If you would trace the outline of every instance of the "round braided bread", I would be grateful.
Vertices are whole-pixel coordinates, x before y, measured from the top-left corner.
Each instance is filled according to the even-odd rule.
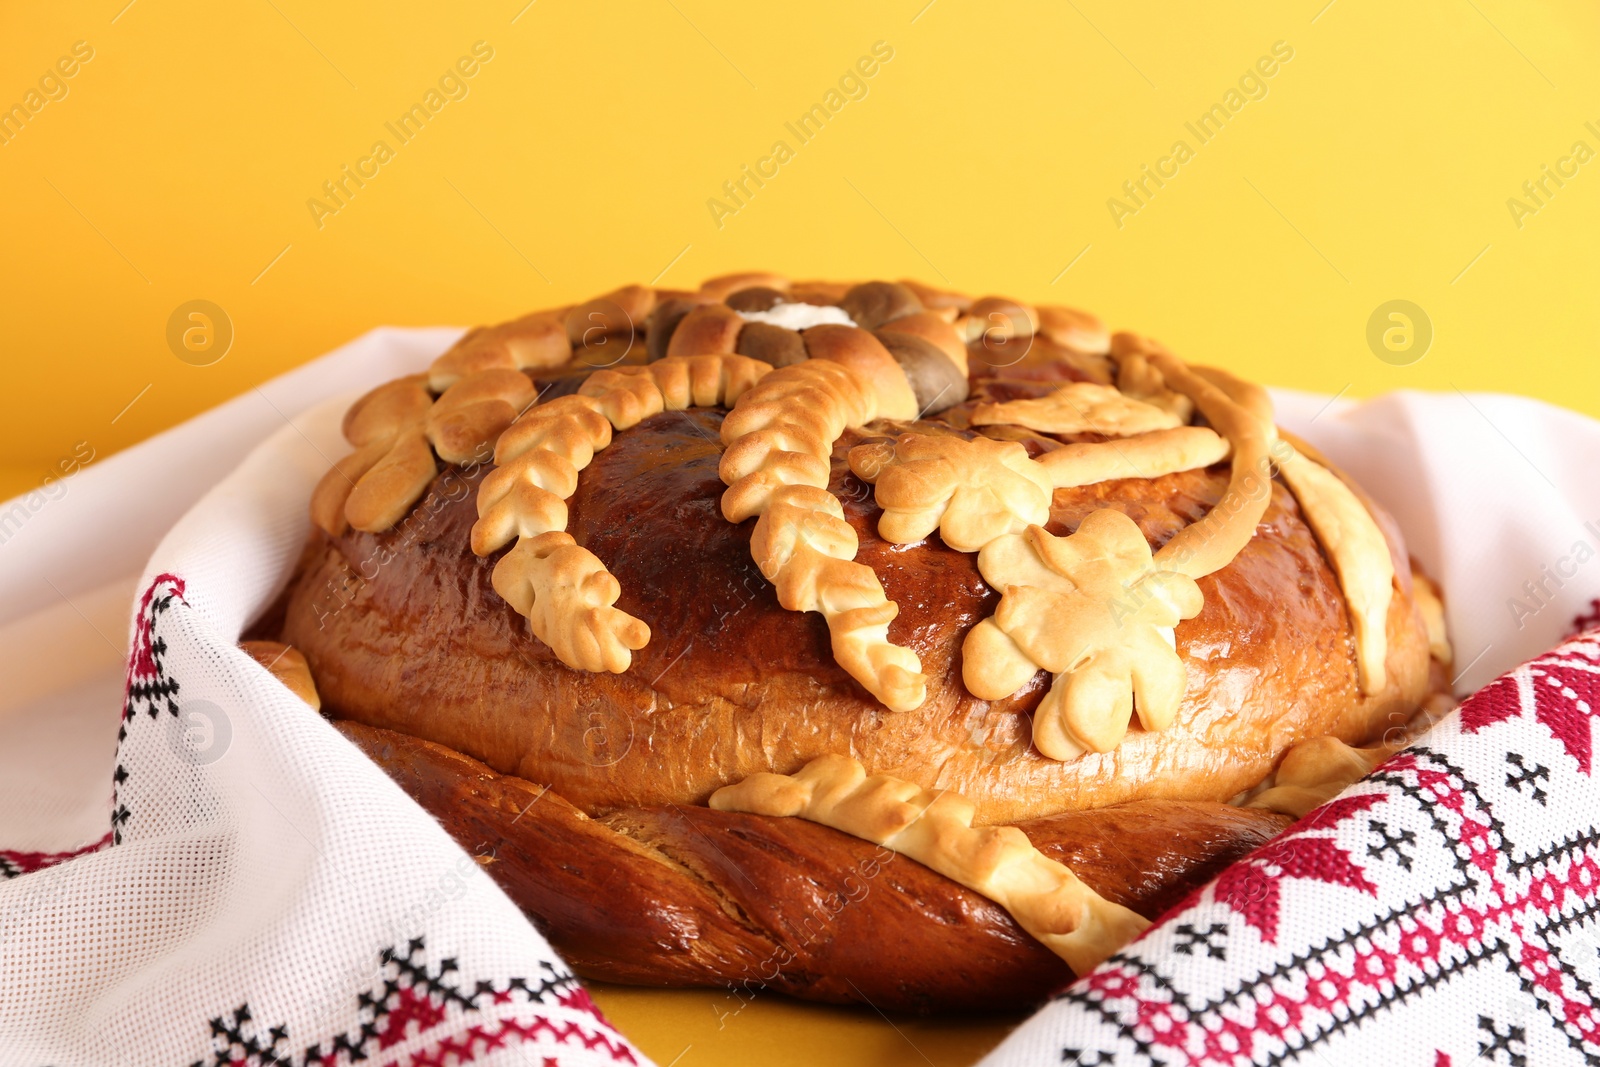
[[[344,429],[354,453],[334,463],[312,498],[313,537],[281,607],[252,637],[281,639],[303,655],[326,713],[458,836],[584,974],[647,984],[768,985],[797,995],[922,1010],[1017,1006],[1094,962],[1225,862],[1275,834],[1287,817],[1230,802],[1300,807],[1338,784],[1300,755],[1272,782],[1280,757],[1369,745],[1446,689],[1439,602],[1413,572],[1395,524],[1313,449],[1277,432],[1266,392],[1080,312],[899,282],[835,283],[755,273],[715,278],[694,291],[625,286],[595,299],[468,332],[424,373],[379,386],[351,408]]]

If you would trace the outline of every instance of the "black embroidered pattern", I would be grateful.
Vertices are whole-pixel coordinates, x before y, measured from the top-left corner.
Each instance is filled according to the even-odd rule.
[[[1107,1067],[1114,1063],[1114,1053],[1102,1050],[1084,1050],[1073,1048],[1064,1048],[1062,1062],[1079,1067]],[[1084,1058],[1090,1056],[1094,1058]]]
[[[1500,1053],[1505,1052],[1505,1063],[1513,1067],[1526,1067],[1527,1060],[1525,1055],[1513,1048],[1514,1044],[1519,1045],[1525,1042],[1525,1028],[1507,1024],[1503,1033],[1498,1029],[1498,1025],[1491,1017],[1480,1014],[1477,1018],[1477,1026],[1484,1032],[1487,1039],[1479,1039],[1478,1052],[1480,1058],[1486,1058],[1486,1062],[1501,1062]]]
[[[471,1012],[506,1003],[537,1003],[593,1011],[591,1003],[574,975],[548,961],[541,964],[545,975],[536,979],[517,977],[501,982],[478,981],[468,989],[460,982],[458,961],[448,957],[430,965],[425,955],[425,940],[419,937],[379,953],[379,983],[356,997],[356,1023],[349,1029],[295,1050],[288,1025],[266,1026],[257,1023],[248,1002],[210,1020],[210,1058],[194,1060],[190,1067],[322,1067],[329,1064],[360,1063],[412,1036],[411,1025],[421,1029],[439,1024],[449,1007]],[[621,1062],[634,1062],[628,1046],[601,1031],[604,1025],[597,1015],[594,1026],[584,1030],[573,1024],[503,1020],[469,1025],[441,1042],[438,1061],[466,1063],[483,1046],[500,1044],[509,1036],[549,1035],[557,1040],[576,1041],[586,1048],[602,1048]]]
[[[1413,862],[1411,855],[1405,851],[1405,846],[1414,845],[1416,840],[1415,833],[1409,829],[1392,834],[1387,823],[1373,818],[1367,826],[1369,832],[1375,834],[1379,840],[1368,848],[1367,855],[1371,858],[1381,859],[1392,852],[1394,856],[1394,862],[1405,870],[1411,871]]]
[[[1222,960],[1226,959],[1225,946],[1218,940],[1227,934],[1229,926],[1225,923],[1214,923],[1204,930],[1198,930],[1193,924],[1186,923],[1176,926],[1175,931],[1180,939],[1173,946],[1173,951],[1186,955],[1196,955],[1201,948],[1208,957]]]
[[[144,594],[135,631],[134,645],[130,653],[122,721],[118,733],[118,759],[113,776],[111,828],[113,844],[121,844],[123,831],[132,814],[122,795],[130,774],[127,765],[121,760],[121,749],[127,738],[130,724],[141,709],[153,720],[158,718],[163,710],[175,718],[179,715],[178,694],[179,682],[167,673],[165,660],[168,644],[155,632],[157,619],[172,607],[174,600],[182,600],[185,586],[184,580],[172,574],[162,574],[155,578]],[[171,590],[163,595],[156,595],[164,587]]]
[[[1550,946],[1551,939],[1564,929],[1600,916],[1600,899],[1565,916],[1552,918],[1541,927],[1520,930],[1515,938],[1493,937],[1462,951],[1460,959],[1414,978],[1393,981],[1380,995],[1364,1004],[1349,1001],[1322,1027],[1283,1034],[1281,1051],[1271,1051],[1250,1062],[1277,1067],[1333,1037],[1460,975],[1477,970],[1487,961],[1498,961],[1520,978],[1522,985],[1590,1067],[1600,1067],[1600,1057],[1578,1026],[1565,1020],[1561,998],[1527,976],[1524,961],[1529,950],[1547,953],[1549,966],[1569,979],[1579,1000],[1598,1004],[1593,989]],[[1308,966],[1386,931],[1400,930],[1403,937],[1414,913],[1433,906],[1455,907],[1482,884],[1465,843],[1443,850],[1453,861],[1458,878],[1423,898],[1392,908],[1342,935],[1326,938],[1211,1000],[1192,1001],[1165,975],[1136,956],[1118,952],[1108,961],[1149,987],[1188,1020],[1222,1018],[1222,1007],[1263,995],[1291,976],[1309,974]],[[1600,830],[1590,830],[1520,858],[1487,801],[1465,774],[1441,753],[1420,745],[1407,751],[1418,767],[1448,776],[1449,785],[1471,801],[1472,813],[1508,861],[1508,874],[1547,867],[1564,860],[1575,863],[1600,852]],[[1165,1062],[1153,1044],[1139,1035],[1132,1018],[1078,983],[1057,997],[1086,1010],[1118,1030],[1142,1061],[1154,1065]],[[1408,797],[1428,816],[1443,843],[1453,841],[1445,816],[1432,794],[1400,770],[1386,765],[1368,779],[1388,787],[1395,798]],[[1514,1027],[1494,1034],[1485,1047],[1513,1067],[1526,1067],[1525,1027]],[[1375,856],[1416,842],[1415,832],[1393,833],[1388,824],[1369,818],[1365,829],[1383,840],[1370,848]],[[1187,937],[1190,955],[1200,935],[1192,923],[1174,929]],[[1514,941],[1522,944],[1522,959],[1513,953]],[[1316,828],[1314,815],[1300,829]]]
[[[1524,792],[1524,786],[1528,787],[1527,791],[1531,798],[1542,806],[1547,806],[1547,791],[1540,785],[1541,781],[1548,784],[1550,777],[1549,768],[1541,764],[1536,764],[1531,767],[1527,767],[1521,754],[1515,752],[1506,754],[1505,759],[1508,765],[1514,766],[1515,771],[1506,773],[1505,785],[1520,793]]]

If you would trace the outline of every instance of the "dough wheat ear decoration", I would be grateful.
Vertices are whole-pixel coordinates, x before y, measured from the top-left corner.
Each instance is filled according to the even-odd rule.
[[[659,412],[732,403],[771,369],[766,363],[736,355],[670,356],[646,367],[630,367],[594,372],[576,394],[532,407],[499,437],[494,457],[498,467],[481,482],[477,502],[479,518],[472,530],[473,553],[486,557],[516,538],[516,546],[496,563],[492,579],[495,590],[527,619],[533,634],[550,647],[562,662],[577,669],[621,673],[630,667],[632,653],[648,644],[649,626],[614,606],[622,587],[601,561],[567,533],[567,500],[576,489],[579,472],[620,432]]]
[[[1065,960],[1077,974],[1083,975],[1148,928],[1149,922],[1125,907],[1109,902],[1079,880],[1068,867],[1039,853],[1022,830],[1012,826],[973,827],[974,804],[958,794],[944,790],[925,790],[910,782],[887,776],[868,776],[859,761],[831,754],[814,760],[793,776],[762,773],[716,791],[709,801],[713,809],[810,820],[893,849],[1004,907],[1024,930]]]
[[[915,652],[889,643],[888,624],[898,613],[871,569],[853,561],[859,544],[838,500],[828,490],[833,445],[847,427],[860,427],[878,418],[915,419],[918,405],[906,377],[885,346],[863,330],[823,324],[803,333],[810,359],[774,371],[741,397],[721,426],[726,448],[719,473],[729,487],[722,497],[723,515],[732,523],[759,516],[750,544],[753,558],[787,610],[820,611],[829,626],[835,660],[890,710],[903,711],[919,706],[926,696],[926,682]]]

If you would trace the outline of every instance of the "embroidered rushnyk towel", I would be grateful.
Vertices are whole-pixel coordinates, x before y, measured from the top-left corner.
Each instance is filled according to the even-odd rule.
[[[1491,682],[1412,747],[1196,892],[1133,944],[1065,991],[997,1049],[986,1064],[1245,1064],[1592,1065],[1600,1061],[1600,959],[1600,788],[1594,780],[1592,726],[1600,707],[1600,634],[1591,631]]]
[[[289,1067],[649,1064],[603,1017],[572,973],[472,858],[377,768],[235,645],[242,627],[280,591],[304,540],[306,493],[337,449],[335,433],[347,396],[324,403],[272,434],[165,534],[137,586],[121,699],[88,682],[87,689],[121,715],[99,716],[103,734],[76,724],[85,712],[52,696],[0,716],[0,834],[0,925],[0,1063],[36,1065],[191,1064]],[[87,797],[40,803],[80,762],[101,767]],[[132,472],[156,499],[171,491],[172,469]],[[110,508],[93,519],[106,538],[125,518]],[[48,722],[52,717],[80,741],[65,746]],[[6,674],[22,682],[29,665],[11,659]],[[92,486],[64,499],[82,508]],[[5,629],[25,640],[28,619]]]
[[[455,336],[451,331],[380,331],[142,445],[89,466],[46,497],[1,505],[0,584],[0,1064],[410,1065],[534,1064],[540,1067],[647,1062],[595,1009],[580,984],[471,857],[338,734],[235,646],[240,632],[282,589],[306,536],[309,490],[342,449],[337,424],[354,390],[423,367]],[[1308,1063],[1589,1063],[1600,1059],[1594,1028],[1596,839],[1590,732],[1600,649],[1592,638],[1554,647],[1600,590],[1600,536],[1600,423],[1516,397],[1398,394],[1355,406],[1279,392],[1279,420],[1329,453],[1400,519],[1414,553],[1445,588],[1462,690],[1487,689],[1413,748],[1205,888],[1129,949],[1055,999],[992,1055],[993,1064]]]

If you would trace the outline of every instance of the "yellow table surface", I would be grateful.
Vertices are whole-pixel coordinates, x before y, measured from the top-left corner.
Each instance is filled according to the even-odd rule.
[[[605,1015],[662,1067],[714,1067],[755,1064],[765,1067],[814,1067],[818,1065],[931,1065],[935,1067],[965,1067],[976,1062],[1025,1017],[922,1018],[883,1014],[869,1007],[852,1008],[812,1005],[767,992],[739,997],[730,992],[710,990],[650,990],[591,982],[590,990]]]
[[[1365,0],[1256,0],[1227,5],[927,1],[791,6],[683,0],[581,4],[556,0],[485,0],[474,4],[102,1],[0,7],[0,199],[5,205],[0,287],[8,403],[0,427],[0,496],[29,490],[76,458],[100,459],[381,324],[470,324],[579,299],[629,281],[675,285],[754,265],[801,276],[918,278],[971,291],[1077,304],[1164,340],[1181,354],[1273,383],[1359,398],[1398,388],[1518,391],[1599,415],[1600,211],[1600,28],[1588,3],[1458,0],[1402,5]],[[660,1063],[783,1062],[964,1063],[999,1035],[997,1025],[910,1023],[763,998],[717,1031],[711,994],[600,990],[600,1000]],[[225,356],[180,359],[167,334],[173,313],[194,299],[217,305],[234,335]],[[1391,300],[1410,301],[1432,329],[1431,345],[1389,352],[1368,342],[1374,312]],[[399,130],[416,103],[425,119]]]

